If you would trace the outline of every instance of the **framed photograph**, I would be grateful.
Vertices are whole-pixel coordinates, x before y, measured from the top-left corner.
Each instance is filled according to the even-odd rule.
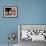
[[[24,39],[25,40],[38,41],[46,41],[46,24],[19,24],[18,27],[18,42],[24,43]],[[21,42],[22,40],[23,42]]]
[[[3,11],[3,16],[6,17],[17,17],[17,7],[15,6],[4,6]]]

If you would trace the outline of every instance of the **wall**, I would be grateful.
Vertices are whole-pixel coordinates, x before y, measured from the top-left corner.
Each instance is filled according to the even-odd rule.
[[[22,23],[27,24],[46,24],[46,20],[45,22],[46,16],[46,0],[21,0],[20,2],[20,6],[19,6],[21,11],[20,15],[21,13],[20,18],[20,22],[18,23],[24,24]]]
[[[17,35],[18,30],[17,29],[17,25],[20,24],[46,24],[46,0],[0,0],[0,44],[7,44],[8,42],[7,35],[8,37],[9,32],[16,32]],[[18,17],[16,18],[3,18],[3,6],[7,5],[5,6],[10,6],[14,5],[18,6]],[[16,43],[18,43],[17,39],[16,38]]]
[[[19,0],[11,0],[13,1],[9,0],[0,0],[0,44],[6,44],[10,41],[8,39],[8,34],[11,32],[16,32],[16,36],[18,34],[17,31],[18,33],[17,28],[18,18],[3,18],[3,6],[17,6],[17,1]],[[18,39],[17,37],[15,43],[19,43],[18,42],[17,38]]]

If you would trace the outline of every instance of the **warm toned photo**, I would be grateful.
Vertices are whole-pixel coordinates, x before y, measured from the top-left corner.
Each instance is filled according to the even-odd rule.
[[[4,9],[4,17],[16,17],[17,15],[17,7],[15,6],[5,6]]]

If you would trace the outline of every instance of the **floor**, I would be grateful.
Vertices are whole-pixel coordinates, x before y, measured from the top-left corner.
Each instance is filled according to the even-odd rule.
[[[0,44],[0,46],[8,46],[8,44]],[[18,44],[14,44],[16,45],[9,45],[12,46],[18,46]]]
[[[46,46],[46,42],[44,41],[34,41],[32,42],[31,40],[25,41],[27,40],[21,40],[19,44],[15,44],[14,46]],[[0,44],[0,46],[8,46],[8,44]],[[11,46],[11,45],[10,44],[10,46]]]
[[[21,40],[20,42],[20,46],[46,46],[46,42],[44,41],[34,41],[32,42],[31,40],[25,41],[27,40]]]

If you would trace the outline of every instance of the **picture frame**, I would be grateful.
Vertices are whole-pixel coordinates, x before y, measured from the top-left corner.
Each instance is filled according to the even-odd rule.
[[[12,18],[13,16],[13,18],[16,17],[17,17],[17,6],[4,6],[3,9],[3,17],[7,17],[5,18],[10,17]]]
[[[18,24],[18,42],[21,42],[22,40],[31,40],[31,41],[46,41],[46,24]],[[27,31],[28,30],[27,34],[25,35],[24,32],[23,32],[23,34],[22,34],[22,31]],[[29,36],[26,38],[24,36]],[[33,33],[32,33],[33,32]],[[24,34],[24,35],[23,34]],[[28,34],[28,35],[27,35]],[[38,35],[39,35],[39,36]],[[33,36],[33,37],[32,37]]]

